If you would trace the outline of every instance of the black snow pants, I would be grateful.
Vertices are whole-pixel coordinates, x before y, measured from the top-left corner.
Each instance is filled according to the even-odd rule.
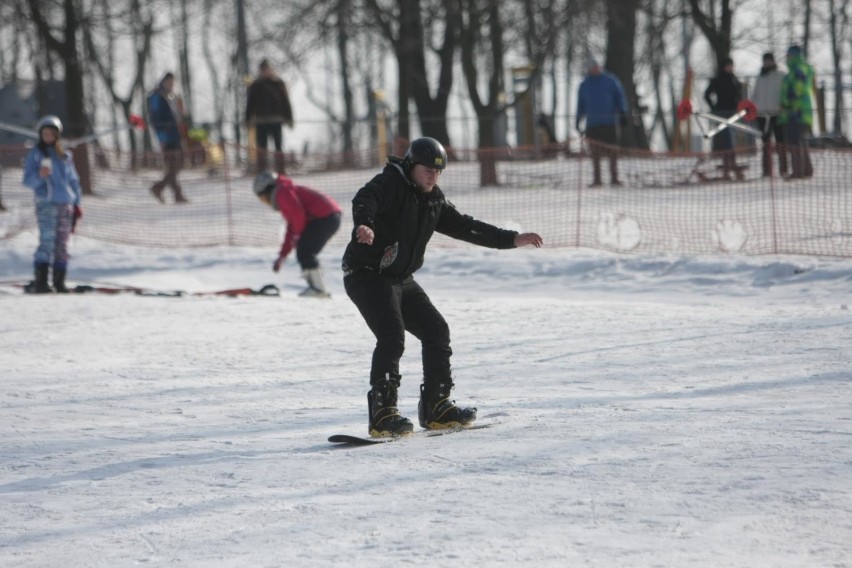
[[[299,264],[303,270],[315,269],[319,267],[318,255],[325,245],[330,240],[340,227],[341,221],[341,213],[335,213],[326,217],[311,220],[306,226],[299,239],[296,249],[296,256]]]
[[[404,351],[406,330],[422,343],[422,358],[424,383],[440,382],[444,383],[451,382],[450,358],[451,354],[449,328],[445,320],[413,277],[399,278],[385,277],[374,271],[364,270],[348,274],[344,279],[345,290],[364,318],[376,338],[376,345],[373,353],[370,377],[371,386],[387,376],[399,377],[399,363]]]

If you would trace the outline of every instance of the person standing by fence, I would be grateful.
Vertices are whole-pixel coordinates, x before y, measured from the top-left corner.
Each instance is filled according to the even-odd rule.
[[[25,287],[25,292],[39,294],[55,292],[65,293],[70,292],[65,283],[69,257],[68,242],[75,223],[83,215],[80,208],[81,192],[80,182],[70,153],[63,150],[60,140],[63,125],[57,116],[48,115],[39,120],[37,125],[38,141],[26,157],[24,165],[23,183],[34,191],[37,221],[39,233],[39,245],[34,256],[35,279]],[[48,282],[51,262],[53,267],[53,289]]]
[[[799,179],[813,176],[813,169],[807,145],[813,122],[813,92],[814,74],[813,69],[805,60],[800,46],[794,45],[787,50],[787,61],[788,71],[782,84],[780,123],[785,126],[785,143],[791,154],[791,175],[786,179]]]
[[[159,202],[164,203],[163,192],[166,186],[171,186],[174,193],[175,203],[179,204],[188,202],[177,179],[178,174],[183,164],[183,115],[181,101],[174,92],[175,84],[175,76],[170,72],[165,74],[157,89],[150,93],[148,97],[148,107],[150,121],[157,135],[163,155],[165,173],[163,178],[152,186],[150,191]]]
[[[619,127],[624,127],[627,123],[627,108],[626,97],[621,83],[615,75],[605,72],[597,60],[590,57],[586,63],[587,74],[579,88],[577,105],[576,128],[589,142],[593,164],[593,180],[589,187],[602,187],[600,162],[603,155],[609,156],[610,180],[612,186],[620,186],[617,161],[618,157],[616,147],[619,141],[620,133]],[[581,128],[581,121],[585,116],[585,132]]]
[[[716,75],[710,81],[704,95],[704,99],[710,107],[713,114],[723,118],[728,118],[734,115],[742,98],[742,85],[734,74],[734,64],[732,58],[725,58],[722,62]],[[726,128],[713,137],[712,148],[713,152],[721,152],[722,162],[722,179],[728,180],[732,179],[731,174],[735,174],[738,179],[743,176],[737,166],[732,129]]]
[[[281,78],[275,74],[268,60],[264,58],[259,67],[259,77],[253,82],[249,88],[246,106],[246,123],[255,127],[255,135],[257,159],[257,171],[262,172],[267,169],[268,159],[268,139],[272,137],[274,145],[276,169],[278,173],[285,174],[285,164],[282,141],[282,125],[286,124],[289,128],[293,128],[293,113],[286,85]]]
[[[762,177],[772,177],[773,161],[772,156],[773,150],[778,153],[779,163],[779,174],[783,177],[787,175],[787,153],[784,144],[784,128],[779,122],[779,117],[781,110],[781,94],[785,73],[779,70],[773,54],[768,52],[763,55],[762,67],[754,88],[752,99],[757,109],[758,117],[758,128],[762,133]]]

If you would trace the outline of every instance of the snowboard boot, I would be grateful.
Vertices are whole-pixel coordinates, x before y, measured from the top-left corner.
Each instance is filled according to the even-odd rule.
[[[423,428],[432,430],[456,428],[463,428],[476,420],[477,409],[459,407],[455,405],[455,401],[449,399],[450,393],[454,385],[451,381],[444,383],[435,383],[431,382],[421,385],[421,396],[418,408],[419,423]]]
[[[305,297],[311,297],[326,298],[330,296],[325,286],[320,269],[318,268],[314,268],[310,269],[306,269],[301,273],[307,282],[308,286],[304,291],[300,293],[300,296]]]
[[[65,280],[67,272],[67,266],[59,265],[53,265],[53,286],[56,293],[69,293],[70,291],[65,284]]]
[[[49,264],[43,263],[36,263],[34,270],[34,280],[25,286],[24,293],[35,294],[53,293],[53,289],[48,285]]]
[[[387,377],[376,382],[368,393],[369,433],[372,437],[393,437],[413,433],[413,425],[411,421],[401,415],[397,407],[397,392],[400,382],[400,377],[395,377],[388,374]]]

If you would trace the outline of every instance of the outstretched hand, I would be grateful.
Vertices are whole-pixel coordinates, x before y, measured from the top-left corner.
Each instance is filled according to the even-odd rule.
[[[375,237],[374,232],[371,228],[365,225],[359,225],[356,229],[357,242],[363,244],[372,245]]]
[[[539,249],[543,244],[543,240],[541,236],[536,233],[521,233],[516,236],[514,240],[515,247],[520,247],[528,245],[532,245]]]
[[[284,262],[286,258],[286,256],[279,256],[273,264],[272,268],[275,273],[279,272],[281,267]]]

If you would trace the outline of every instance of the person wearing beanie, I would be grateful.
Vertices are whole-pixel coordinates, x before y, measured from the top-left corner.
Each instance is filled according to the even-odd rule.
[[[587,74],[578,89],[576,127],[589,143],[593,164],[593,180],[589,187],[598,187],[602,185],[600,164],[602,156],[608,156],[610,168],[610,181],[612,186],[620,186],[617,162],[618,157],[616,148],[620,137],[620,129],[627,126],[627,104],[623,86],[616,76],[605,71],[594,57],[588,57],[585,64]],[[585,117],[585,131],[580,127]]]
[[[713,114],[723,118],[728,118],[734,115],[742,98],[742,87],[733,70],[734,66],[732,58],[724,58],[721,63],[717,75],[711,79],[704,94],[704,99],[710,107]],[[722,179],[731,179],[731,173],[736,174],[738,179],[743,177],[736,163],[732,133],[730,128],[726,128],[713,137],[712,151],[721,153],[722,161]]]
[[[799,179],[813,176],[813,170],[807,144],[813,122],[813,96],[814,72],[812,67],[807,63],[799,46],[794,44],[787,51],[787,63],[788,71],[782,83],[780,102],[781,110],[778,122],[784,126],[785,143],[791,155],[791,174],[787,179]]]
[[[772,53],[765,53],[759,77],[757,78],[753,92],[752,99],[757,109],[758,117],[758,128],[762,133],[762,176],[771,178],[773,169],[773,162],[772,158],[773,150],[778,153],[779,163],[779,172],[782,177],[787,175],[787,155],[784,145],[784,127],[779,124],[779,117],[781,109],[781,91],[785,73],[779,70]]]

